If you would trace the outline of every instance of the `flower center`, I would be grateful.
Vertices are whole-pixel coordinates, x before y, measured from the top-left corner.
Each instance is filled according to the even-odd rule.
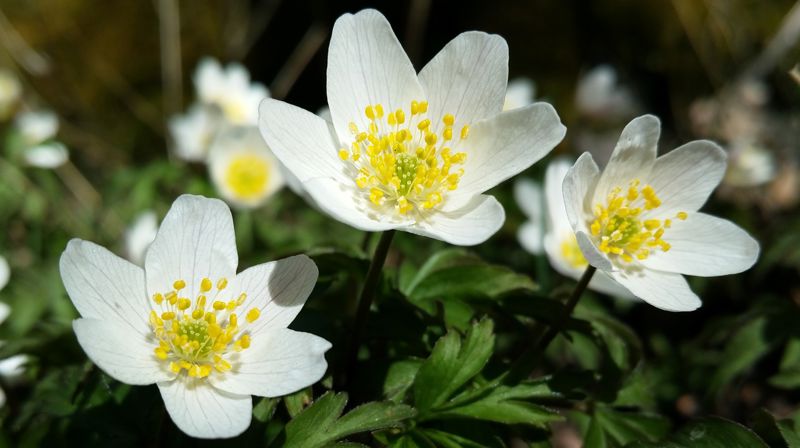
[[[560,248],[563,259],[573,268],[582,268],[587,267],[588,263],[581,251],[577,242],[577,238],[575,237],[574,233],[570,233],[568,236],[561,240]]]
[[[164,294],[156,292],[152,299],[160,313],[155,310],[150,311],[149,321],[159,345],[154,351],[156,357],[169,363],[169,369],[176,373],[186,370],[189,376],[203,378],[208,376],[214,370],[220,373],[230,370],[232,366],[225,356],[231,352],[238,352],[248,348],[251,343],[250,333],[245,331],[247,324],[256,321],[260,315],[259,309],[253,308],[246,313],[244,326],[240,327],[236,309],[241,306],[246,299],[246,294],[242,293],[238,298],[226,301],[221,300],[228,281],[224,278],[218,280],[214,293],[214,298],[209,301],[207,294],[215,287],[210,279],[203,277],[200,287],[200,293],[194,301],[180,295],[186,284],[183,280],[178,280],[173,283],[174,289]]]
[[[269,178],[269,163],[261,157],[254,154],[246,153],[235,156],[230,160],[225,173],[225,182],[232,192],[240,199],[253,199],[259,197],[264,191],[267,185]]]
[[[343,148],[338,152],[341,159],[349,163],[349,167],[357,186],[375,207],[392,207],[400,215],[432,209],[444,201],[448,192],[456,189],[463,172],[463,168],[454,168],[465,163],[466,153],[452,151],[468,137],[469,126],[462,126],[457,140],[453,139],[455,117],[451,114],[446,114],[442,117],[443,127],[439,135],[431,131],[431,121],[427,116],[428,102],[412,101],[406,119],[406,110],[400,109],[385,114],[382,104],[368,105],[364,112],[369,122],[368,129],[359,129],[353,121],[348,125],[355,139],[350,148]]]
[[[636,259],[643,260],[659,249],[664,252],[668,251],[672,245],[662,239],[666,229],[670,228],[672,223],[671,219],[642,219],[643,212],[657,209],[662,204],[654,189],[650,185],[640,186],[640,180],[636,179],[629,183],[627,190],[617,187],[607,196],[605,204],[596,204],[594,208],[594,218],[590,224],[591,233],[599,242],[599,250],[606,254],[616,256],[629,263]],[[685,212],[678,212],[676,217],[684,221],[689,215]]]

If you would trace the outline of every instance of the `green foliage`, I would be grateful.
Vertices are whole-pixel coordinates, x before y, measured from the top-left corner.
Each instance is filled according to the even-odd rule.
[[[718,448],[749,447],[754,448],[767,447],[763,440],[751,430],[737,423],[721,418],[712,417],[692,421],[662,441],[653,443],[635,442],[626,447],[631,448],[681,448],[685,447],[708,448]]]

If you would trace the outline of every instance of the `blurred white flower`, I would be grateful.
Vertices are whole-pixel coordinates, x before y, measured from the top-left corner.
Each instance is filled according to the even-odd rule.
[[[517,78],[512,80],[508,84],[503,109],[505,111],[515,109],[526,106],[533,103],[535,100],[536,87],[533,81],[527,78]]]
[[[604,121],[626,119],[636,112],[637,106],[634,98],[629,89],[618,84],[616,70],[609,65],[601,65],[594,68],[582,76],[579,80],[575,98],[577,110],[582,114],[594,118],[603,119]]]
[[[200,162],[205,161],[208,154],[209,147],[222,123],[222,116],[219,111],[207,105],[199,104],[193,104],[186,113],[171,117],[168,124],[169,129],[175,144],[175,155],[186,161]]]
[[[22,86],[16,75],[12,72],[4,69],[0,69],[0,121],[8,119],[16,107],[22,95]]]
[[[212,181],[220,195],[234,206],[244,208],[258,207],[284,186],[284,178],[280,164],[261,137],[256,127],[228,127],[219,132],[211,146],[208,159],[208,164]]]
[[[690,142],[656,159],[660,121],[650,114],[632,120],[625,128],[607,166],[601,173],[590,154],[584,153],[566,175],[563,185],[567,215],[582,253],[591,265],[606,273],[636,296],[659,308],[670,311],[692,311],[701,305],[700,299],[691,290],[683,275],[716,276],[737,273],[749,269],[756,261],[760,245],[741,228],[730,222],[698,211],[721,180],[726,169],[726,153],[713,142],[702,140]]]
[[[155,211],[148,210],[138,215],[125,233],[125,251],[128,259],[132,262],[138,265],[143,265],[145,254],[148,248],[156,236],[158,228],[157,217]]]
[[[0,375],[6,383],[15,383],[24,373],[25,369],[24,367],[30,359],[27,355],[21,354],[9,357],[0,361]],[[10,314],[11,310],[7,304],[0,302],[0,325],[6,320]],[[6,396],[4,391],[0,388],[0,407],[4,407],[6,400]],[[4,341],[0,341],[1,345]]]
[[[0,291],[7,285],[10,278],[10,268],[8,263],[6,259],[2,256],[0,256]],[[0,323],[7,316],[3,314],[0,318]]]
[[[29,165],[41,168],[50,169],[56,168],[64,164],[69,158],[69,151],[61,142],[51,141],[31,147],[25,150],[23,154],[25,160]]]
[[[518,239],[522,247],[529,252],[538,255],[544,250],[550,263],[556,271],[563,275],[578,280],[589,265],[579,248],[574,232],[567,216],[562,189],[562,183],[571,166],[570,162],[565,159],[556,159],[548,165],[545,176],[544,193],[538,184],[525,178],[514,183],[514,197],[521,210],[529,219],[518,230]],[[589,288],[616,297],[633,298],[633,295],[604,272],[597,272],[589,283]]]
[[[217,60],[207,57],[200,61],[194,77],[194,81],[199,101],[203,103],[218,106],[227,121],[236,125],[255,125],[258,121],[258,106],[261,100],[269,96],[269,90],[263,85],[256,82],[251,82],[250,75],[246,68],[238,63],[230,63],[224,69]]]
[[[66,289],[81,317],[72,323],[79,343],[91,360],[108,375],[121,382],[134,385],[157,384],[169,416],[184,433],[197,438],[225,438],[237,436],[248,428],[252,415],[252,395],[274,397],[288,394],[320,381],[327,368],[324,353],[332,346],[329,342],[312,334],[294,331],[287,328],[303,307],[317,280],[319,270],[305,254],[258,265],[237,274],[238,257],[230,208],[222,201],[184,194],[173,203],[147,253],[143,269],[90,242],[76,239],[70,241],[60,260],[60,271]]]
[[[773,152],[766,148],[749,141],[736,141],[729,148],[729,159],[728,168],[722,182],[728,186],[737,187],[752,187],[766,184],[775,178],[777,170],[775,158]]]
[[[508,46],[502,37],[479,32],[465,32],[455,38],[417,74],[386,19],[376,10],[364,10],[354,15],[344,14],[334,24],[328,55],[327,92],[332,122],[284,102],[266,99],[260,105],[260,126],[262,135],[282,163],[303,183],[303,188],[325,212],[340,221],[364,231],[402,230],[460,245],[472,245],[482,243],[500,228],[506,218],[501,204],[484,192],[532,165],[562,141],[565,129],[551,105],[541,102],[501,114],[507,85]]]

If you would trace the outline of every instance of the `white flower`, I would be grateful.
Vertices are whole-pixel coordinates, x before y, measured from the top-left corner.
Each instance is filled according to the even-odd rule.
[[[606,119],[624,119],[634,114],[637,107],[632,94],[626,87],[618,85],[616,72],[614,68],[608,65],[601,65],[594,68],[582,76],[579,80],[576,93],[576,106],[579,112],[585,115]]]
[[[26,369],[24,367],[30,359],[28,355],[21,354],[9,357],[0,361],[0,376],[7,382],[17,382]],[[0,325],[6,320],[10,314],[11,310],[7,304],[0,302]],[[4,407],[6,400],[6,396],[3,390],[0,388],[0,407]],[[3,285],[0,280],[0,290]],[[0,257],[3,263],[5,263],[4,259]],[[4,341],[0,341],[1,345]]]
[[[2,256],[0,256],[0,291],[7,285],[10,278],[10,268],[6,259]],[[1,322],[7,316],[1,316],[0,321]]]
[[[22,95],[22,86],[18,78],[11,72],[7,70],[0,69],[0,120],[5,120],[9,117],[18,103],[20,98]]]
[[[219,133],[212,144],[209,154],[208,163],[212,181],[220,195],[234,206],[245,208],[258,207],[284,186],[284,180],[279,161],[275,158],[255,127],[227,127]]]
[[[217,60],[210,58],[204,58],[199,64],[194,77],[194,81],[199,100],[204,103],[214,105],[220,108],[226,120],[235,125],[256,125],[258,118],[258,105],[261,100],[269,96],[269,91],[265,86],[259,83],[251,82],[250,75],[243,65],[236,63],[230,63],[224,69]]]
[[[661,309],[673,311],[690,311],[702,305],[699,298],[692,292],[682,274],[701,276],[717,276],[741,272],[751,267],[758,257],[759,244],[734,223],[698,211],[721,180],[726,169],[726,153],[714,143],[702,140],[690,142],[656,159],[660,122],[656,117],[647,114],[631,121],[625,128],[605,170],[601,174],[590,153],[584,153],[566,175],[563,186],[567,213],[582,252],[590,264],[605,272],[636,296]]]
[[[170,132],[175,144],[175,152],[178,157],[184,160],[196,162],[205,161],[211,143],[215,134],[221,125],[222,117],[219,111],[207,105],[199,104],[194,104],[185,114],[174,116],[170,118],[168,125]]]
[[[25,160],[27,164],[40,168],[49,169],[54,169],[64,164],[69,158],[69,154],[68,150],[62,143],[55,141],[50,141],[26,149],[23,154]]]
[[[753,187],[765,184],[769,182],[775,178],[777,170],[774,154],[767,148],[760,146],[753,142],[742,140],[737,140],[730,146],[730,162],[727,171],[723,180],[724,184],[735,187]]]
[[[518,239],[523,248],[533,254],[539,254],[544,251],[554,269],[561,274],[574,279],[579,279],[588,265],[577,243],[576,237],[567,217],[562,190],[562,183],[571,165],[566,159],[556,159],[548,165],[545,176],[544,189],[544,201],[540,186],[535,182],[523,179],[517,181],[514,185],[515,200],[529,220],[522,224],[518,232]],[[628,298],[634,297],[628,291],[604,272],[597,272],[589,283],[589,288],[612,296]],[[546,218],[541,215],[545,210]]]
[[[534,102],[536,90],[534,82],[527,78],[516,78],[508,83],[503,109],[505,111],[515,109],[526,106]]]
[[[328,54],[327,89],[333,132],[323,118],[272,98],[263,101],[260,108],[260,130],[274,153],[300,181],[319,207],[338,220],[365,231],[397,229],[462,245],[479,244],[497,231],[505,220],[503,208],[494,197],[481,194],[542,158],[564,137],[565,129],[551,105],[539,103],[501,114],[507,83],[508,48],[503,38],[479,32],[465,32],[454,39],[417,75],[384,16],[372,9],[341,16],[334,25]]]
[[[158,230],[158,225],[156,213],[152,210],[148,210],[139,214],[125,232],[125,250],[127,258],[132,262],[138,265],[143,265],[146,251],[155,238]]]
[[[91,360],[110,376],[124,383],[135,385],[157,384],[169,415],[181,431],[198,438],[224,438],[239,435],[250,425],[253,395],[272,397],[285,395],[317,382],[327,370],[324,354],[331,346],[327,341],[311,334],[292,331],[287,328],[302,308],[316,281],[319,270],[308,257],[301,255],[255,266],[236,275],[238,259],[230,210],[221,200],[185,195],[177,199],[164,219],[155,240],[147,252],[143,269],[90,242],[75,239],[69,242],[60,262],[61,275],[68,294],[82,317],[72,322],[78,341]]]

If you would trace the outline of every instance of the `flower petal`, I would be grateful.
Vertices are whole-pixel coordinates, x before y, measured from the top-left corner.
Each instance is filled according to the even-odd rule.
[[[725,174],[727,159],[725,151],[713,142],[705,140],[699,140],[690,142],[658,158],[650,175],[649,182],[658,195],[662,202],[662,206],[655,210],[660,215],[670,215],[678,211],[696,211],[704,204],[711,193],[720,182]]]
[[[446,114],[452,114],[455,118],[454,130],[466,125],[472,125],[481,120],[495,116],[501,112],[505,97],[508,78],[508,45],[502,37],[481,32],[472,31],[460,34],[446,45],[419,73],[419,80],[423,87],[428,103],[428,115],[431,119],[431,130],[436,134],[443,125],[442,118]]]
[[[636,178],[643,180],[647,178],[656,160],[657,145],[660,134],[660,122],[658,118],[652,115],[643,115],[632,120],[624,129],[607,165],[603,171],[594,194],[592,203],[605,203],[607,196],[612,189],[618,186],[627,187],[628,183]]]
[[[591,200],[600,175],[599,170],[590,153],[584,152],[566,174],[562,183],[563,196],[563,200],[567,217],[570,224],[574,231],[586,230],[585,216],[591,216]]]
[[[341,143],[349,146],[353,139],[348,126],[352,121],[361,129],[367,129],[369,122],[365,115],[365,108],[370,105],[381,104],[386,112],[402,108],[407,112],[412,100],[424,100],[423,91],[417,79],[416,72],[384,16],[375,10],[367,9],[354,15],[346,14],[337,19],[333,29],[328,54],[327,81],[327,95],[333,123]]]
[[[235,394],[275,397],[285,395],[314,384],[322,378],[328,368],[324,353],[331,348],[331,344],[324,339],[309,333],[298,332],[287,329],[277,329],[255,337],[250,348],[241,352],[232,370],[222,375],[213,375],[208,378],[216,388]]]
[[[654,306],[667,311],[691,311],[697,309],[702,304],[699,298],[690,288],[684,277],[680,274],[644,269],[637,271],[616,271],[611,273],[611,277],[622,285],[634,295]]]
[[[759,244],[746,232],[732,222],[702,213],[690,213],[686,221],[674,220],[672,226],[665,231],[664,239],[672,246],[668,252],[657,251],[640,263],[649,268],[664,271],[699,276],[715,276],[733,274],[747,270],[756,262],[759,252]]]
[[[479,122],[471,128],[470,135],[461,145],[467,154],[463,175],[456,190],[452,192],[446,204],[446,210],[455,210],[476,195],[482,193],[526,169],[546,155],[563,139],[566,129],[562,124],[554,108],[549,104],[542,102],[505,112],[490,119]]]
[[[24,155],[27,164],[35,167],[47,169],[54,169],[64,164],[69,158],[69,153],[66,147],[60,142],[51,141],[40,144],[25,150]]]
[[[228,393],[215,388],[202,379],[182,378],[174,381],[157,383],[167,411],[177,427],[189,436],[205,439],[224,438],[234,437],[244,432],[250,425],[252,414],[252,398],[248,395],[237,395]]]
[[[10,268],[7,261],[4,257],[0,256],[0,291],[7,285],[10,278]]]
[[[242,305],[242,310],[248,311],[255,308],[260,310],[260,318],[247,326],[252,334],[256,335],[263,331],[269,331],[279,328],[286,328],[294,319],[301,310],[314,287],[318,277],[318,270],[314,262],[308,257],[304,255],[298,255],[279,260],[254,266],[238,274],[230,286],[231,292],[230,297],[238,297],[242,293],[247,294],[247,298]]]
[[[363,231],[382,231],[397,228],[404,225],[408,225],[412,222],[408,220],[399,221],[396,217],[393,210],[389,213],[380,213],[374,210],[364,197],[364,193],[356,188],[353,181],[343,184],[333,179],[327,178],[316,178],[304,182],[303,186],[306,191],[313,199],[317,206],[332,217],[339,221]]]
[[[327,122],[314,114],[284,102],[268,98],[262,101],[260,107],[259,127],[262,136],[274,154],[288,170],[302,182],[317,177],[332,177],[342,182],[351,181],[345,174],[345,165],[338,156],[337,145],[334,141]]]
[[[176,280],[186,281],[185,297],[197,297],[202,279],[207,277],[216,280],[220,278],[234,278],[238,261],[232,217],[228,206],[220,200],[191,195],[181,195],[173,204],[163,221],[156,237],[146,253],[145,267],[148,297],[158,292],[163,293],[171,291]]]
[[[142,336],[149,334],[148,314],[150,308],[146,296],[144,271],[139,267],[113,254],[106,249],[93,243],[73,238],[68,244],[60,259],[60,273],[66,290],[74,305],[82,317],[106,320]]]
[[[569,233],[563,232],[559,235],[555,233],[549,233],[545,236],[544,243],[544,248],[551,266],[558,272],[567,277],[577,280],[582,276],[587,266],[579,267],[575,267],[566,259],[562,253],[562,244],[567,238],[572,239],[572,229],[566,229]],[[621,285],[615,281],[605,271],[599,270],[593,276],[588,286],[592,290],[615,297],[630,299],[635,297]]]
[[[601,252],[599,250],[592,241],[588,234],[582,231],[577,231],[575,235],[579,247],[581,251],[588,263],[600,270],[603,271],[609,272],[613,270],[613,266],[610,260]]]
[[[519,242],[523,249],[534,255],[542,254],[543,249],[543,229],[540,223],[536,223],[531,221],[526,221],[518,228],[517,237]]]
[[[564,180],[572,165],[570,161],[565,158],[560,157],[550,162],[546,170],[544,183],[547,214],[548,228],[552,231],[561,232],[565,231],[574,232],[568,218],[564,201],[563,186]]]
[[[444,241],[454,245],[467,246],[477,245],[485,241],[501,228],[505,220],[505,213],[503,207],[493,196],[485,195],[477,195],[461,209],[450,212],[444,211],[435,212],[427,219],[411,226],[400,229],[408,232]]]
[[[111,320],[102,320],[94,318],[82,318],[73,321],[73,328],[79,343],[89,358],[101,369],[110,376],[123,383],[134,385],[146,385],[174,378],[175,374],[169,371],[163,363],[154,356],[155,343],[147,340],[146,336],[133,332],[129,329]]]

